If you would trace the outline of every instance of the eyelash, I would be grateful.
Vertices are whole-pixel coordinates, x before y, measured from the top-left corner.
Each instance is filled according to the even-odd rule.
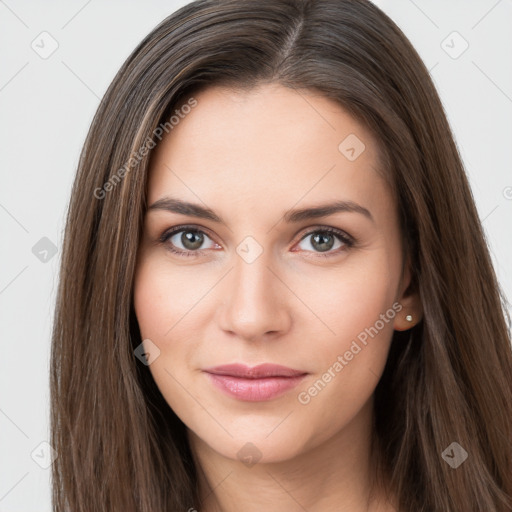
[[[330,227],[318,227],[302,235],[298,243],[310,236],[319,233],[325,234],[326,233],[335,235],[345,246],[336,251],[327,253],[315,253],[315,257],[319,257],[328,258],[336,255],[345,250],[352,248],[355,244],[355,240],[344,232],[338,229]],[[201,250],[191,251],[184,251],[175,249],[171,244],[167,244],[167,241],[174,235],[183,231],[187,232],[200,233],[204,234],[210,238],[206,232],[193,226],[178,226],[165,231],[160,237],[158,241],[162,244],[166,244],[169,251],[181,257],[194,257],[201,253]],[[313,251],[305,251],[309,253]]]

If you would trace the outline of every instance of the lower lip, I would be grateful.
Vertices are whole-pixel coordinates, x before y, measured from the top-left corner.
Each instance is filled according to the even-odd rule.
[[[227,394],[240,400],[249,401],[266,401],[278,397],[299,384],[306,374],[295,377],[272,377],[252,379],[241,378],[232,376],[213,374],[206,372],[212,383],[221,390]]]

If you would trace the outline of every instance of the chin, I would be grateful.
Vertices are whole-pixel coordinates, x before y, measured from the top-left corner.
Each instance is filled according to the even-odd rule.
[[[229,431],[233,438],[224,432],[212,437],[212,429],[207,432],[202,432],[203,428],[198,430],[199,434],[194,432],[194,437],[199,438],[201,443],[205,443],[213,450],[224,457],[239,461],[249,467],[257,463],[275,463],[289,460],[307,451],[311,438],[306,435],[303,428],[292,429],[283,425],[276,426],[280,423],[273,418],[262,428],[240,426],[236,429],[231,422]]]

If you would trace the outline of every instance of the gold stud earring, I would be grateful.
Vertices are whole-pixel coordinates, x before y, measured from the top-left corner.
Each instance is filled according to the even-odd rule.
[[[406,318],[406,321],[411,322],[412,322],[413,318],[412,315],[408,315],[404,318]]]

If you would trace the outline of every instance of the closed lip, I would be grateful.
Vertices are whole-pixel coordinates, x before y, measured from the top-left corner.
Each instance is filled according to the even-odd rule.
[[[275,377],[297,377],[307,374],[307,372],[290,368],[280,365],[266,363],[251,367],[244,364],[234,363],[236,364],[227,364],[203,369],[204,372],[216,375],[222,375],[248,379],[257,379]]]

